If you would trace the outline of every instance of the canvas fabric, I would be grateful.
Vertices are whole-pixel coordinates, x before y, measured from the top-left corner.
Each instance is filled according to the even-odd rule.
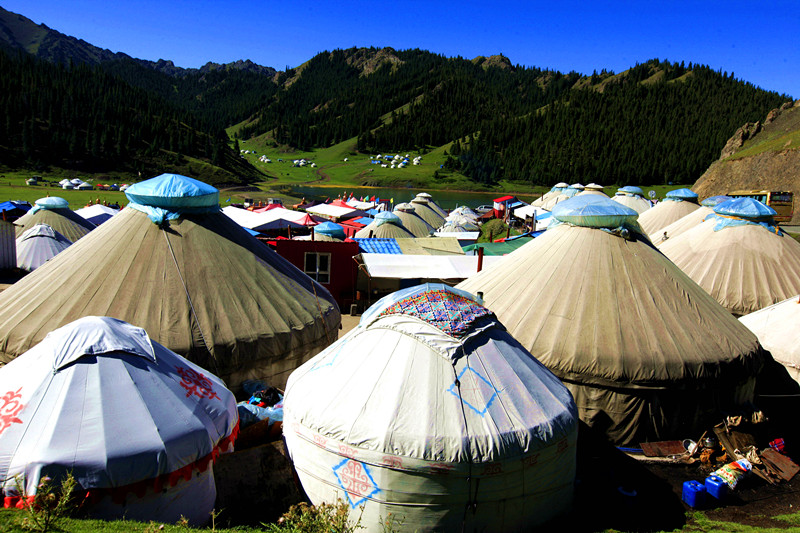
[[[664,254],[730,312],[737,316],[742,316],[779,302],[800,293],[800,244],[788,235],[778,235],[759,225],[746,224],[728,227],[715,232],[717,220],[714,216],[679,236],[660,245],[660,249]]]
[[[47,224],[72,242],[74,242],[86,235],[95,228],[95,225],[76,214],[71,210],[67,208],[58,208],[56,209],[42,209],[35,212],[32,209],[14,222],[16,229],[16,237],[18,238],[27,230],[38,224]]]
[[[710,387],[718,390],[716,404],[698,407],[703,412],[745,400],[763,360],[763,352],[755,336],[645,239],[626,239],[598,229],[561,225],[550,230],[456,286],[472,293],[483,292],[484,301],[513,336],[560,379],[592,391],[577,397],[579,409],[603,411],[612,420],[601,427],[618,426],[608,435],[637,435],[637,427],[650,425],[644,408],[639,415],[615,417],[626,410],[625,403],[649,390],[651,404],[661,397],[661,392],[676,388],[688,391],[690,403],[692,391]],[[682,439],[684,427],[659,426],[657,434]],[[616,397],[600,393],[606,390],[617,390]],[[615,440],[620,445],[632,443]]]
[[[713,208],[706,206],[700,206],[699,208],[692,211],[683,217],[664,227],[651,235],[651,241],[658,247],[670,239],[677,237],[687,231],[702,223],[709,215],[713,214]],[[667,238],[664,240],[664,233],[666,233]]]
[[[739,318],[758,338],[763,347],[771,354],[774,360],[784,366],[789,374],[796,382],[800,383],[800,326],[800,296],[796,295],[781,302],[769,306]]]
[[[441,227],[445,221],[445,217],[441,215],[430,206],[428,201],[424,198],[416,197],[409,203],[414,207],[416,215],[423,219],[427,223],[435,229]]]
[[[663,233],[661,229],[670,224],[682,218],[700,207],[697,203],[686,201],[662,201],[640,215],[638,219],[639,224],[648,236],[653,240]]]
[[[113,316],[144,328],[153,339],[225,379],[232,389],[246,379],[261,379],[281,388],[291,371],[336,338],[341,313],[329,292],[249,234],[221,212],[188,216],[167,222],[163,229],[151,222],[143,212],[127,208],[93,232],[88,240],[81,240],[0,294],[0,360],[8,362],[43,339],[46,333],[85,315]]]
[[[415,211],[411,212],[399,209],[396,207],[393,212],[399,217],[403,224],[403,225],[413,236],[418,238],[427,237],[433,233],[435,229],[423,219],[417,215]]]

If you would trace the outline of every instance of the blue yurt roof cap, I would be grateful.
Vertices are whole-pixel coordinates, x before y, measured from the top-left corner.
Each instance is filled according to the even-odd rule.
[[[752,219],[771,219],[777,212],[770,207],[755,199],[747,197],[740,197],[720,203],[714,207],[714,212],[719,215],[734,216],[741,218]]]
[[[670,191],[665,196],[670,199],[687,200],[696,200],[698,197],[697,193],[694,192],[687,188],[683,188]]]
[[[126,189],[125,194],[131,203],[127,206],[146,213],[153,222],[160,224],[165,220],[175,219],[184,214],[193,213],[209,213],[219,211],[219,191],[212,186],[192,178],[183,175],[166,173],[145,181],[134,184]]]
[[[714,207],[721,203],[726,201],[732,199],[730,196],[722,195],[713,196],[705,199],[700,204],[707,207]]]
[[[552,210],[553,218],[561,222],[583,227],[607,228],[612,229],[636,222],[638,215],[636,211],[606,197],[599,195],[579,195],[555,205]]]

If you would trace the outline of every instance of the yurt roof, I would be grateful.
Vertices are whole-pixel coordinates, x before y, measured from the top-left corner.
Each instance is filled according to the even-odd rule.
[[[487,304],[515,337],[536,357],[562,379],[620,388],[659,387],[678,382],[737,381],[760,367],[760,347],[755,337],[701,288],[632,228],[625,239],[620,232],[562,224],[551,228],[529,243],[461,283],[457,287],[474,293],[481,292]]]
[[[417,197],[410,202],[414,207],[417,215],[434,228],[440,227],[444,222],[445,217],[441,215],[429,205],[428,199]]]
[[[38,224],[23,232],[16,240],[17,268],[31,272],[66,249],[73,243],[46,224]]]
[[[725,195],[718,195],[716,196],[708,197],[701,202],[701,205],[712,208],[721,203],[732,199],[732,197]]]
[[[214,452],[225,451],[235,437],[238,419],[234,397],[221,380],[151,340],[143,329],[109,317],[85,317],[53,331],[41,342],[0,369],[0,388],[6,392],[7,405],[17,405],[18,409],[0,436],[0,478],[9,480],[19,473],[24,473],[28,494],[35,493],[40,478],[46,476],[58,479],[71,471],[82,490],[117,489],[147,481],[170,487],[170,474],[201,466],[205,469]]]
[[[415,210],[411,204],[400,204],[395,207],[393,213],[399,217],[402,222],[404,227],[415,237],[426,237],[433,233],[435,229],[423,219],[417,215]]]
[[[642,196],[644,196],[643,190],[640,187],[636,186],[623,186],[618,189],[618,192],[620,192]]]
[[[682,188],[669,191],[666,194],[666,199],[673,201],[697,201],[698,197],[697,193],[694,192],[687,188]]]
[[[70,209],[66,200],[58,197],[46,197],[36,201],[34,207],[14,222],[16,229],[17,238],[26,230],[37,224],[47,224],[72,242],[76,241],[94,229],[95,225],[76,214]]]
[[[748,314],[800,293],[800,244],[768,222],[729,215],[718,215],[714,213],[694,228],[661,244],[658,248],[682,270],[732,313],[739,316]],[[717,206],[715,210],[732,202],[728,201]]]
[[[707,216],[715,213],[711,207],[701,206],[680,219],[662,228],[651,236],[651,240],[655,245],[660,247],[663,243],[670,239],[674,238],[702,223]]]
[[[660,202],[640,215],[638,221],[643,230],[650,236],[655,239],[660,234],[659,230],[672,223],[682,218],[700,207],[698,204],[690,201],[669,201],[665,200]]]
[[[800,296],[796,295],[781,302],[771,305],[739,318],[758,338],[763,347],[772,354],[773,359],[796,372],[800,372],[800,320]]]
[[[315,234],[324,235],[337,239],[344,240],[346,237],[344,229],[341,225],[328,221],[330,222],[324,222],[316,225],[313,230]]]
[[[387,454],[404,457],[404,468],[415,469],[413,460],[449,463],[461,471],[470,463],[485,463],[524,456],[570,434],[578,421],[573,400],[561,383],[523,348],[472,295],[441,284],[430,284],[399,291],[379,301],[363,314],[358,326],[297,370],[290,377],[285,394],[285,419],[295,431],[319,435],[358,449],[361,460],[373,454],[377,459]]]
[[[645,198],[637,194],[626,194],[615,194],[611,199],[638,212],[640,215],[651,208],[652,204]]]
[[[374,220],[355,234],[355,238],[411,238],[415,236],[405,228],[402,221],[398,215],[391,212],[381,212],[376,215]]]
[[[153,339],[227,380],[231,388],[250,378],[272,379],[272,386],[281,386],[292,369],[335,339],[340,320],[339,310],[329,292],[248,233],[244,229],[212,206],[202,208],[207,212],[187,213],[173,218],[174,212],[164,209],[160,224],[154,224],[146,214],[131,205],[62,253],[0,294],[0,360],[9,361],[43,339],[48,332],[86,315],[113,316],[144,328]]]

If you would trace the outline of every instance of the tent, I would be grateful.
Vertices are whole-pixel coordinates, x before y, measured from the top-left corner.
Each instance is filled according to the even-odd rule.
[[[668,239],[676,237],[688,230],[693,228],[704,221],[710,215],[714,213],[713,208],[720,203],[731,199],[731,197],[722,195],[708,198],[702,201],[701,206],[678,220],[664,227],[651,237],[654,245],[659,246]]]
[[[800,384],[800,326],[800,296],[796,295],[781,302],[769,306],[739,318],[758,338],[763,347],[771,354],[774,360],[784,366],[793,380]]]
[[[659,248],[663,253],[734,315],[743,316],[800,293],[800,243],[782,232],[771,219],[775,211],[755,199],[742,197],[718,204],[707,220],[680,235],[661,244]]]
[[[559,204],[553,211],[554,223],[540,236],[460,283],[457,288],[483,294],[485,303],[528,350],[566,384],[575,397],[582,420],[618,445],[628,446],[647,441],[671,440],[702,434],[708,423],[717,421],[721,409],[738,407],[752,401],[756,375],[763,364],[763,351],[755,336],[661,253],[650,244],[636,223],[637,212],[600,196],[581,196]]]
[[[46,224],[37,224],[20,235],[16,240],[17,267],[26,271],[31,272],[70,246],[72,242]]]
[[[399,291],[380,300],[364,313],[358,326],[291,375],[284,400],[284,435],[288,451],[307,495],[314,504],[344,500],[351,507],[351,515],[369,530],[377,530],[390,514],[408,530],[435,531],[528,530],[570,509],[575,475],[577,414],[573,400],[566,388],[513,338],[475,296],[441,284],[429,284]]]
[[[16,229],[16,237],[20,236],[23,232],[37,224],[46,224],[74,243],[94,229],[95,225],[78,215],[69,208],[69,204],[65,199],[57,197],[47,197],[36,200],[34,207],[14,222]]]
[[[662,235],[660,230],[666,226],[682,218],[700,207],[697,202],[697,195],[690,190],[685,188],[668,192],[665,199],[650,209],[641,214],[638,221],[646,235],[650,236],[651,240],[655,241],[659,240],[658,236]]]
[[[203,525],[210,517],[216,495],[212,463],[220,452],[227,451],[237,434],[238,418],[235,399],[221,380],[151,340],[143,329],[109,317],[86,317],[51,332],[42,342],[0,369],[0,388],[4,393],[3,424],[0,428],[0,470],[6,506],[19,499],[18,483],[28,496],[35,494],[41,478],[61,479],[71,472],[80,486],[90,517],[175,522],[183,516],[193,525]]]
[[[634,186],[625,186],[620,188],[612,198],[612,199],[625,206],[633,209],[639,213],[640,215],[651,208],[652,206],[651,202],[645,198],[641,188]]]
[[[409,203],[400,203],[395,206],[393,213],[398,216],[406,229],[415,237],[428,237],[435,229],[418,215],[413,204]]]
[[[429,200],[421,196],[417,196],[409,202],[415,208],[415,213],[427,223],[435,229],[439,228],[445,221],[445,217],[429,205]]]
[[[374,220],[366,226],[355,233],[354,238],[413,238],[414,236],[410,231],[405,228],[399,216],[391,212],[385,211],[375,215]]]
[[[536,200],[529,204],[535,207],[541,207],[550,200],[555,198],[561,194],[569,185],[564,182],[559,182],[554,186],[546,193]]]
[[[578,193],[581,195],[600,195],[605,197],[609,197],[603,192],[604,187],[600,185],[594,183],[590,183],[584,187],[583,192]]]
[[[336,339],[340,320],[340,311],[329,292],[219,211],[217,189],[182,175],[165,174],[131,186],[126,191],[130,204],[117,215],[59,255],[0,294],[0,360],[9,361],[42,340],[46,333],[85,315],[112,316],[144,328],[153,339],[226,380],[233,390],[247,379],[260,379],[280,388],[293,369]]]
[[[90,222],[96,226],[101,224],[106,221],[119,212],[119,209],[115,209],[101,204],[93,204],[77,210],[76,209],[75,213]]]
[[[416,197],[422,199],[427,200],[427,206],[443,218],[447,218],[447,212],[443,209],[434,201],[432,197],[429,193],[421,192],[416,195]]]

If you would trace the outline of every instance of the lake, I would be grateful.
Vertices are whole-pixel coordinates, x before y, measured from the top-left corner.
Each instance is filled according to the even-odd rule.
[[[293,186],[291,196],[304,197],[308,200],[323,200],[327,198],[334,199],[345,193],[349,197],[351,193],[358,198],[365,196],[394,200],[394,205],[404,202],[410,202],[419,192],[428,192],[439,206],[447,210],[451,210],[460,205],[464,205],[473,208],[483,205],[491,205],[494,199],[506,195],[506,193],[488,192],[468,192],[433,190],[415,189],[410,188],[405,189],[363,187],[335,188],[331,187]],[[539,197],[531,194],[524,194],[517,197],[528,204]]]

